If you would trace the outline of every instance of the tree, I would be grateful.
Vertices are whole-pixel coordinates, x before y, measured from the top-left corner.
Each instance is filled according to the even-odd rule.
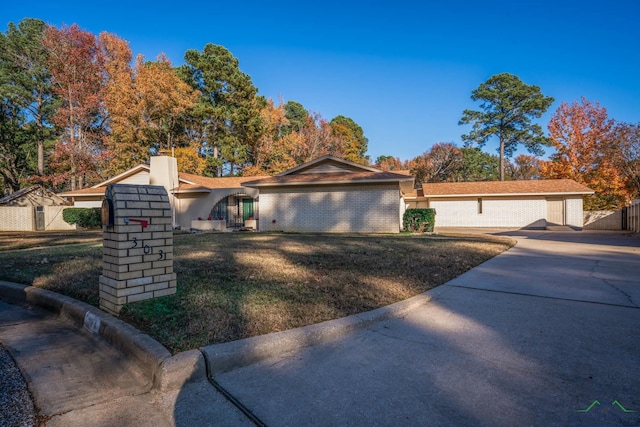
[[[303,105],[295,101],[289,101],[284,105],[285,116],[289,123],[283,126],[282,130],[283,134],[288,134],[294,131],[297,132],[301,132],[303,127],[305,126],[307,117],[309,116],[309,112],[303,107]]]
[[[43,40],[46,25],[42,20],[26,18],[17,25],[9,23],[6,34],[0,34],[0,97],[10,110],[15,109],[16,114],[13,118],[19,121],[13,123],[22,128],[29,127],[29,135],[31,139],[19,144],[23,149],[33,144],[37,152],[37,175],[44,176],[44,154],[45,144],[50,141],[53,135],[53,129],[50,122],[51,116],[55,110],[56,101],[51,88],[51,76],[47,67],[48,53],[43,44]]]
[[[562,103],[550,120],[549,131],[551,142],[557,151],[549,159],[541,164],[541,175],[547,178],[565,178],[572,179],[593,189],[597,194],[585,197],[585,206],[588,210],[609,209],[619,207],[629,200],[629,196],[624,179],[616,168],[614,160],[610,153],[610,146],[614,121],[608,118],[606,110],[597,103],[590,102],[583,97],[579,102],[575,101],[571,104]]]
[[[616,123],[612,131],[612,136],[609,150],[615,166],[623,177],[626,179],[626,185],[630,198],[640,198],[640,124]]]
[[[29,164],[30,157],[33,152],[31,143],[32,135],[30,135],[33,128],[28,126],[24,127],[24,122],[20,109],[4,98],[0,104],[0,174],[2,177],[2,194],[10,194],[20,189],[22,183],[27,177],[32,170]]]
[[[112,177],[148,160],[150,144],[145,137],[140,101],[135,88],[134,72],[131,66],[133,56],[128,43],[115,35],[103,32],[99,37],[99,43],[104,57],[106,80],[104,91],[105,95],[105,107],[108,113],[108,122],[109,132],[106,136],[105,143],[109,152],[108,172]]]
[[[540,126],[531,122],[532,119],[541,117],[555,99],[543,95],[538,86],[524,84],[517,76],[506,73],[502,73],[491,77],[472,92],[471,100],[476,101],[481,101],[481,111],[471,110],[464,110],[460,125],[472,124],[473,128],[470,133],[462,136],[464,143],[475,143],[480,147],[484,146],[489,139],[495,136],[499,140],[500,180],[504,180],[505,157],[511,157],[519,144],[524,145],[531,154],[542,155],[544,153],[541,147],[548,144],[548,139],[544,136]]]
[[[333,135],[339,138],[343,141],[344,149],[344,156],[346,160],[366,165],[369,165],[369,157],[366,155],[368,140],[364,135],[363,130],[353,119],[340,115],[333,118],[330,122]]]
[[[455,182],[462,182],[467,181],[471,182],[480,181],[491,181],[499,179],[499,157],[485,152],[476,147],[463,147],[460,149],[462,156],[462,162],[452,178]]]
[[[415,178],[416,185],[426,182],[445,182],[452,181],[455,175],[462,163],[462,152],[452,143],[441,143],[434,144],[430,150],[415,158],[411,162],[411,171]]]
[[[89,181],[94,181],[99,161],[104,153],[102,149],[102,127],[104,119],[103,100],[103,58],[94,35],[74,25],[57,29],[53,27],[47,27],[43,41],[48,53],[48,64],[52,77],[53,92],[61,99],[61,105],[56,111],[52,119],[53,123],[61,130],[62,134],[57,143],[52,161],[58,173],[50,178],[54,184],[69,180],[71,189],[81,188]]]
[[[195,50],[188,50],[185,54],[185,63],[179,70],[181,77],[194,89],[201,93],[194,111],[196,128],[192,129],[192,135],[202,144],[204,153],[213,159],[209,163],[212,169],[209,173],[221,176],[224,167],[233,176],[236,166],[241,167],[247,163],[255,165],[257,153],[256,147],[260,136],[260,103],[256,97],[257,91],[248,75],[240,71],[238,61],[225,47],[209,43],[205,46],[202,52]]]
[[[301,164],[321,156],[329,154],[338,157],[344,157],[344,142],[339,138],[333,135],[331,126],[319,113],[313,113],[306,117],[305,123],[300,132],[292,132],[291,136],[297,134],[300,136],[300,143],[296,145],[292,154],[297,164]]]
[[[258,151],[255,164],[247,167],[244,171],[244,176],[260,175],[265,174],[274,175],[296,166],[296,162],[293,156],[296,146],[303,143],[301,135],[297,131],[291,133],[283,134],[282,129],[289,125],[289,121],[285,116],[285,110],[281,100],[278,106],[274,104],[273,100],[269,99],[261,111],[261,136],[258,143]]]
[[[138,99],[147,141],[151,142],[151,148],[157,152],[165,150],[169,152],[175,146],[189,146],[190,142],[184,129],[184,124],[182,120],[186,115],[191,113],[198,99],[198,93],[181,79],[165,55],[161,53],[155,62],[146,62],[141,54],[136,58],[135,81],[135,90],[139,97]]]
[[[192,113],[198,94],[180,78],[168,59],[162,54],[158,56],[157,61],[146,61],[142,55],[137,56],[134,70],[131,66],[132,56],[131,50],[127,42],[112,34],[102,33],[100,37],[100,44],[104,58],[104,67],[106,76],[105,93],[105,105],[108,112],[109,133],[106,138],[110,158],[109,169],[111,174],[120,173],[138,164],[146,162],[152,152],[178,150],[181,157],[179,164],[181,171],[195,173],[201,170],[201,162],[196,159],[200,150],[190,138],[185,128],[188,116]]]
[[[514,180],[525,180],[538,179],[540,176],[540,159],[534,156],[524,154],[520,154],[515,158],[513,162],[508,162],[506,166],[506,174],[509,179]]]
[[[410,161],[402,161],[400,158],[386,155],[382,155],[377,157],[375,163],[375,167],[385,171],[410,170]]]

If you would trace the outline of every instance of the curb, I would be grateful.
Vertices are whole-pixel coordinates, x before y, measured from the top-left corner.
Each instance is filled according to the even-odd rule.
[[[217,375],[260,362],[265,359],[344,337],[351,333],[365,328],[376,322],[400,317],[412,310],[427,304],[435,297],[446,291],[446,287],[440,286],[406,300],[366,312],[299,328],[204,347],[198,350],[191,350],[172,355],[164,346],[132,326],[88,304],[54,292],[30,286],[0,281],[0,296],[15,304],[31,304],[51,311],[68,320],[79,330],[85,330],[99,337],[124,354],[139,366],[150,381],[151,389],[162,391],[179,389],[186,383],[204,381]]]
[[[205,357],[208,375],[212,379],[217,375],[250,365],[278,355],[312,346],[343,337],[351,333],[365,328],[376,322],[393,318],[401,317],[410,311],[428,303],[435,297],[446,291],[445,287],[439,286],[417,296],[386,306],[366,312],[299,328],[203,347],[201,350]]]
[[[174,356],[161,344],[132,326],[88,304],[51,291],[4,281],[0,281],[0,296],[13,304],[29,304],[46,309],[69,321],[79,330],[85,330],[105,341],[131,359],[142,371],[149,380],[152,389],[164,391],[180,388],[187,382],[206,380],[206,369],[203,354],[198,350],[185,351]]]

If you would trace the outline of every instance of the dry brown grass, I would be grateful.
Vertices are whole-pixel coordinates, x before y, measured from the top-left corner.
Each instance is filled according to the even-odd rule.
[[[62,232],[0,232],[0,251],[24,249],[31,248],[75,244],[82,243],[101,242],[102,236],[102,230],[74,230],[76,231]]]
[[[121,317],[156,338],[174,352],[307,325],[366,311],[411,297],[446,282],[510,247],[511,241],[496,238],[442,239],[431,236],[395,235],[391,236],[266,234],[260,233],[226,233],[222,234],[176,235],[174,239],[174,266],[178,280],[177,295],[127,305]],[[81,245],[71,247],[15,252],[0,255],[1,277],[53,290],[96,304],[101,248]],[[7,268],[20,274],[6,274]]]

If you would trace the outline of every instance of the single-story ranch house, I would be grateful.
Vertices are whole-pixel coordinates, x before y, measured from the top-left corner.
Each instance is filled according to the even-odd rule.
[[[498,227],[521,228],[545,228],[551,225],[559,225],[579,229],[583,228],[583,196],[595,193],[590,189],[570,179],[553,179],[547,180],[497,181],[444,183],[426,183],[417,191],[406,197],[409,207],[432,208],[436,209],[436,226],[447,227]]]
[[[114,184],[162,185],[166,188],[172,205],[174,226],[186,229],[192,228],[221,230],[245,227],[263,231],[395,233],[401,230],[403,212],[410,207],[436,208],[436,226],[451,227],[485,227],[544,228],[550,225],[565,225],[580,230],[583,225],[583,196],[594,193],[590,189],[571,180],[543,180],[446,183],[428,183],[415,190],[413,177],[406,174],[384,171],[330,156],[321,157],[274,176],[211,178],[177,172],[177,159],[167,156],[153,156],[149,165],[140,165],[93,187],[59,194],[72,200],[75,207],[100,207],[107,185]]]
[[[246,227],[268,231],[347,232],[395,233],[400,231],[404,208],[403,193],[413,189],[413,177],[379,170],[330,156],[324,156],[273,177],[233,177],[211,178],[177,172],[177,159],[167,156],[153,156],[149,165],[140,165],[92,187],[63,193],[59,195],[72,199],[75,207],[100,207],[108,184],[160,185],[167,189],[174,213],[174,225],[182,228],[219,229]]]

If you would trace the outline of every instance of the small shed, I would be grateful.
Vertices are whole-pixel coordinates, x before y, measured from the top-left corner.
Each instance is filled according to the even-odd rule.
[[[48,206],[59,206],[68,205],[65,199],[57,195],[53,192],[39,185],[35,185],[30,187],[19,190],[0,199],[0,206],[18,206],[25,207]]]
[[[40,185],[35,185],[30,187],[22,189],[0,199],[0,231],[27,231],[64,230],[75,229],[75,226],[65,223],[62,217],[62,212],[65,207],[69,205],[66,200]]]

